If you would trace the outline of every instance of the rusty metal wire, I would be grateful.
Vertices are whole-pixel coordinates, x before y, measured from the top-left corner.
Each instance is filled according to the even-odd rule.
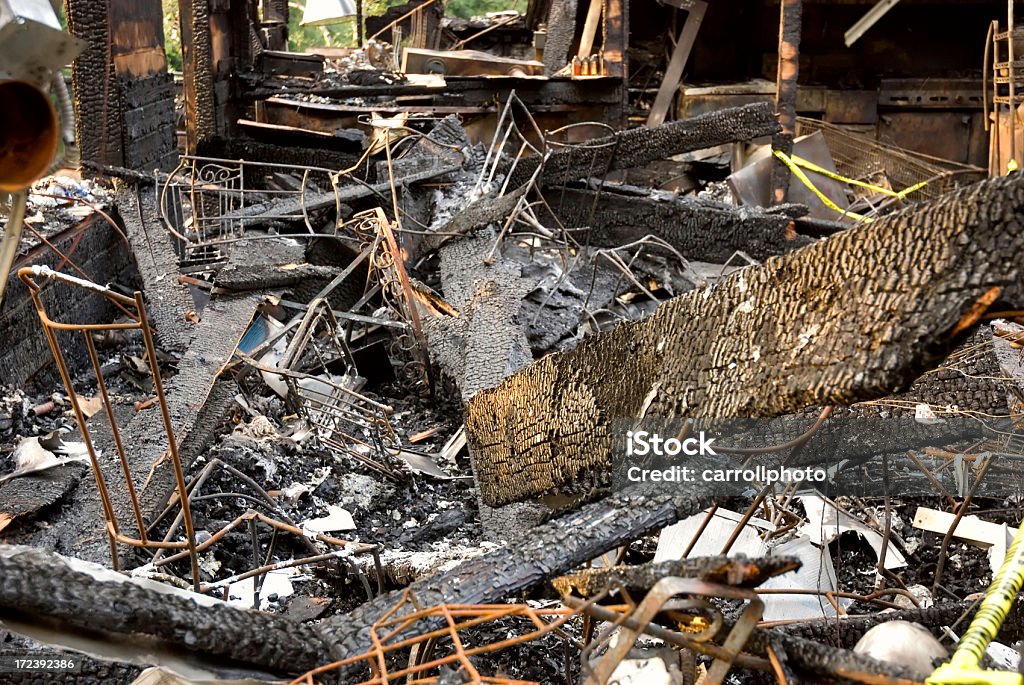
[[[43,328],[87,451],[99,495],[111,552],[112,568],[120,570],[118,544],[155,551],[154,566],[162,566],[188,558],[193,590],[204,593],[225,583],[204,584],[201,580],[198,555],[241,525],[255,526],[257,521],[275,530],[307,538],[306,533],[290,522],[283,522],[253,511],[241,515],[201,543],[197,543],[191,509],[191,496],[197,493],[215,466],[223,466],[255,488],[273,508],[270,497],[247,476],[215,460],[196,478],[187,484],[178,449],[178,444],[164,392],[162,379],[142,294],[137,292],[130,298],[87,280],[63,274],[42,266],[19,269],[19,278],[27,286]],[[162,519],[175,506],[178,510],[177,517],[162,540],[151,536],[155,523],[145,520],[128,455],[112,402],[105,383],[98,354],[92,336],[98,332],[139,330],[145,350],[144,360],[151,371],[155,401],[159,409],[167,445],[166,451],[154,458],[148,469],[151,474],[162,461],[170,461],[175,483],[172,503],[157,520]],[[83,335],[105,414],[108,421],[130,507],[130,522],[120,520],[106,475],[84,414],[58,336],[62,332]],[[40,279],[79,288],[115,303],[127,315],[128,321],[108,324],[75,324],[52,321],[42,304]],[[379,567],[376,545],[352,542],[317,534],[314,540],[342,548],[328,557],[341,558],[357,554],[372,553]],[[266,564],[241,575],[247,577],[263,574],[281,565]],[[298,565],[324,560],[319,549],[314,548],[314,557],[285,563]],[[133,527],[138,532],[135,536],[124,531]],[[184,540],[179,539],[178,531],[184,526]],[[163,552],[175,552],[162,560]]]
[[[758,627],[764,605],[755,591],[693,579],[668,577],[660,579],[640,602],[635,602],[619,587],[623,602],[607,605],[609,590],[589,599],[563,595],[561,605],[542,609],[523,604],[437,605],[424,608],[410,589],[406,589],[392,608],[369,628],[372,646],[364,653],[313,669],[291,681],[288,685],[319,685],[327,674],[344,678],[345,683],[364,685],[387,685],[393,683],[438,683],[441,667],[454,667],[467,682],[529,685],[533,683],[481,674],[472,658],[522,645],[552,633],[581,647],[581,664],[587,685],[604,685],[611,682],[616,669],[642,633],[668,645],[712,658],[705,683],[720,685],[733,667],[778,673],[779,645],[771,646],[766,657],[743,652],[745,645]],[[477,644],[470,629],[509,618],[522,620],[524,631],[491,643]],[[881,684],[907,683],[880,673],[865,673],[848,669],[834,671],[837,665],[826,659],[818,668],[857,682]],[[584,644],[566,636],[561,628],[574,617],[584,617]],[[742,602],[739,619],[727,626],[718,601]],[[593,620],[609,624],[600,637],[591,639]],[[592,657],[605,648],[616,631],[620,638],[592,663]],[[878,596],[901,593],[890,589],[868,597],[877,601]],[[678,629],[665,628],[664,620],[655,623],[656,616],[671,621]],[[435,656],[433,651],[443,646],[444,654]],[[836,656],[846,653],[836,648]]]
[[[708,672],[706,681],[707,685],[720,685],[760,619],[764,608],[762,600],[751,590],[697,580],[669,577],[658,581],[634,610],[618,621],[623,627],[617,643],[589,670],[586,685],[602,685],[608,682],[618,666],[657,614],[667,611],[674,612],[696,610],[713,617],[710,626],[686,634],[689,642],[706,644],[716,637],[724,623],[719,610],[709,599],[734,599],[746,602],[740,616],[722,642],[721,648]],[[686,595],[686,599],[673,599],[681,595]]]
[[[46,267],[23,267],[18,273],[20,279],[28,288],[37,312],[87,450],[105,518],[113,568],[119,570],[118,543],[138,547],[184,549],[190,561],[194,589],[199,592],[201,585],[196,542],[191,515],[187,502],[186,485],[170,415],[165,399],[162,381],[142,294],[136,291],[133,299],[119,294],[104,286],[54,271]],[[92,337],[93,332],[137,330],[141,333],[145,349],[145,360],[152,372],[155,394],[168,444],[167,452],[157,460],[170,459],[175,476],[175,491],[182,505],[185,540],[164,542],[149,539],[127,454],[104,380],[98,355]],[[138,537],[124,533],[113,504],[108,486],[65,358],[57,336],[58,332],[82,333],[95,375],[102,403],[109,422],[114,443],[131,506],[132,521],[138,532]],[[107,324],[72,324],[53,321],[47,314],[40,295],[41,285],[36,279],[59,282],[95,293],[118,305],[128,316],[128,322]]]
[[[579,614],[579,610],[561,606],[545,609],[535,608],[525,604],[494,604],[472,605],[443,604],[422,608],[413,591],[406,589],[397,603],[369,629],[373,647],[365,653],[314,669],[294,680],[290,685],[315,685],[317,676],[346,669],[349,674],[358,669],[371,672],[370,679],[357,681],[362,685],[384,685],[401,682],[434,683],[439,678],[431,673],[443,666],[456,666],[462,669],[474,683],[493,683],[503,685],[527,685],[531,682],[481,675],[471,661],[471,657],[495,652],[532,641],[552,633],[557,634],[564,624]],[[474,627],[509,618],[522,619],[529,632],[488,644],[469,646],[465,640],[465,632]],[[388,658],[410,649],[418,658],[411,658],[405,665],[392,666]],[[432,658],[428,652],[431,644],[436,648],[442,641],[450,643],[450,653]]]

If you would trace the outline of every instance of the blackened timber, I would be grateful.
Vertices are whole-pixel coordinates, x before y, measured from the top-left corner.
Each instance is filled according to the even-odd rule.
[[[446,300],[461,313],[456,317],[425,318],[424,324],[434,357],[456,381],[463,399],[467,400],[482,389],[495,386],[510,374],[527,366],[531,360],[529,345],[519,315],[523,300],[536,285],[536,280],[523,277],[521,264],[497,254],[493,264],[485,264],[496,237],[490,234],[452,241],[440,250],[441,280]]]
[[[112,641],[130,643],[139,636],[148,636],[174,650],[182,649],[194,654],[230,660],[241,666],[248,666],[280,673],[299,673],[324,663],[325,647],[311,626],[261,612],[237,609],[224,602],[194,595],[149,581],[136,581],[111,571],[35,548],[0,546],[0,618],[36,625],[48,620],[56,631],[110,634]]]
[[[160,219],[153,191],[127,186],[119,189],[116,195],[116,205],[140,275],[143,282],[148,305],[147,313],[154,328],[157,342],[167,351],[184,352],[192,340],[195,326],[187,320],[186,313],[195,307],[187,286],[178,282],[178,256]]]
[[[212,34],[210,23],[210,8],[208,0],[179,0],[181,23],[181,40],[184,84],[183,88],[185,108],[186,130],[186,150],[193,155],[200,142],[217,133],[215,82],[216,66],[213,62]]]
[[[849,616],[812,619],[798,623],[776,627],[771,631],[810,641],[827,642],[845,647],[852,647],[869,630],[879,624],[896,620],[918,623],[926,627],[935,628],[951,625],[977,608],[977,601],[966,600],[919,608],[900,609],[861,616]],[[1006,644],[1012,644],[1024,637],[1024,597],[1018,595],[1011,610],[999,630],[998,638]]]
[[[676,498],[620,494],[589,505],[576,512],[523,532],[503,547],[466,561],[453,569],[412,583],[409,588],[421,608],[443,603],[466,604],[493,603],[518,594],[621,545],[700,511],[710,503],[713,492],[705,495]],[[372,646],[369,628],[399,603],[402,592],[396,591],[377,598],[348,613],[325,619],[316,628],[334,659],[344,659],[361,653]],[[390,618],[399,618],[413,608],[407,603]]]
[[[79,482],[86,473],[86,468],[83,464],[72,463],[15,478],[0,484],[0,531],[12,522],[27,518],[60,502]]]
[[[290,95],[327,97],[336,99],[432,95],[436,104],[495,107],[495,103],[505,102],[512,90],[528,105],[620,105],[620,80],[612,77],[590,77],[585,80],[574,80],[567,77],[555,77],[549,80],[540,80],[530,77],[502,77],[500,84],[494,79],[470,76],[445,76],[445,88],[397,83],[377,86],[348,85],[332,87],[294,87],[290,86],[272,87],[273,82],[265,83],[240,75],[239,79],[252,87],[243,94],[245,100],[258,100],[276,96]]]
[[[552,75],[565,67],[569,60],[570,49],[575,38],[576,26],[577,2],[550,2],[547,17],[547,32],[544,59],[547,74]]]
[[[784,253],[810,243],[810,239],[793,232],[793,220],[784,214],[749,208],[741,209],[666,193],[644,196],[630,196],[606,190],[600,192],[566,188],[551,190],[548,203],[561,225],[569,229],[581,228],[589,232],[576,234],[577,241],[595,247],[617,247],[634,241],[646,235],[656,236],[675,248],[687,259],[724,264],[739,250],[758,260]]]
[[[469,401],[466,424],[470,448],[476,455],[477,477],[484,501],[491,507],[522,500],[609,466],[613,419],[646,415],[702,418],[771,417],[819,405],[846,405],[883,396],[907,387],[921,373],[939,364],[965,337],[1000,292],[1002,303],[1017,303],[1024,255],[1021,221],[1024,214],[1024,178],[1019,175],[986,181],[870,223],[734,273],[708,289],[695,290],[666,302],[644,321],[625,323],[587,340],[565,354],[547,356]]]
[[[232,358],[238,342],[248,327],[264,292],[254,291],[213,299],[208,303],[196,328],[194,340],[178,362],[178,374],[165,384],[167,404],[180,446],[179,451],[184,468],[188,469],[212,438],[231,404],[233,381],[224,381],[227,387],[218,383],[221,371]],[[174,487],[174,473],[169,460],[161,460],[149,475],[140,496],[144,515],[152,519],[163,509]],[[144,446],[143,454],[137,456],[145,463],[149,463],[167,447],[157,410],[138,413],[127,429],[125,434],[139,436],[138,440],[127,443]]]
[[[624,131],[555,152],[545,161],[541,184],[566,183],[593,175],[601,176],[608,170],[635,168],[653,161],[684,153],[734,142],[748,141],[759,137],[772,135],[779,129],[770,103],[756,103],[739,107],[726,109],[654,127],[643,127]],[[520,161],[512,175],[509,187],[518,187],[530,179],[541,160],[534,156]]]
[[[563,596],[575,591],[584,596],[592,596],[604,591],[622,588],[631,591],[647,592],[660,580],[667,577],[696,578],[709,582],[745,587],[757,587],[771,578],[801,568],[801,563],[798,557],[777,556],[749,559],[744,557],[710,556],[661,561],[635,565],[620,565],[609,567],[591,567],[553,580],[552,584]]]
[[[81,159],[105,163],[120,164],[124,160],[120,127],[121,117],[121,94],[110,57],[111,41],[110,0],[64,0],[69,32],[87,42],[86,48],[72,64],[72,74],[76,116],[76,139],[81,147]]]
[[[482,198],[470,204],[441,227],[436,233],[420,237],[419,240],[412,240],[413,247],[410,251],[418,257],[440,249],[451,240],[460,236],[468,236],[478,229],[483,228],[493,223],[504,223],[517,207],[526,192],[527,188],[520,188],[496,198]]]
[[[820,679],[831,679],[838,676],[840,680],[859,682],[885,682],[903,685],[915,685],[923,681],[927,675],[920,673],[901,665],[876,659],[847,650],[834,648],[829,645],[785,635],[772,630],[754,629],[743,650],[756,655],[767,655],[769,647],[780,646],[785,652],[789,665],[799,671],[813,675]],[[879,614],[884,617],[891,614]]]

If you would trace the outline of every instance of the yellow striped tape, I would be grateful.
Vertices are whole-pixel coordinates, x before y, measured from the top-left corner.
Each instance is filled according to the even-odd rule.
[[[988,644],[996,637],[1024,582],[1024,522],[1021,523],[1004,561],[989,587],[975,616],[949,662],[936,669],[926,681],[926,685],[1022,685],[1024,678],[1017,673],[983,670],[980,665]]]

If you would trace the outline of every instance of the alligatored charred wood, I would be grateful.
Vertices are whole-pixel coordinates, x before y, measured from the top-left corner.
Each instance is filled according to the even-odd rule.
[[[911,685],[922,682],[927,674],[918,673],[899,665],[881,661],[846,650],[838,649],[821,643],[781,634],[771,630],[755,629],[744,647],[745,651],[758,655],[767,655],[770,644],[784,649],[789,663],[794,669],[822,678],[832,679],[836,677],[861,683],[896,682]]]
[[[295,673],[323,664],[326,648],[310,626],[264,613],[237,609],[217,600],[197,601],[186,593],[154,584],[143,585],[98,567],[86,567],[41,549],[0,546],[0,618],[34,625],[45,622],[55,629],[68,632],[106,633],[113,640],[130,642],[134,636],[147,636],[171,647],[206,656],[232,660],[240,665],[281,673]]]
[[[631,196],[608,191],[600,192],[567,188],[552,190],[549,204],[560,223],[568,228],[589,228],[589,235],[577,235],[578,241],[596,247],[615,247],[636,240],[639,232],[653,235],[664,240],[688,259],[724,264],[737,251],[742,251],[757,260],[781,254],[810,243],[810,239],[793,232],[793,221],[787,215],[748,208],[741,209],[679,197],[666,193],[655,196]]]
[[[575,591],[585,596],[620,587],[630,590],[648,591],[659,580],[666,577],[697,578],[708,582],[747,587],[756,587],[770,578],[800,568],[799,558],[783,556],[749,559],[742,556],[732,557],[718,556],[692,558],[651,563],[634,566],[617,566],[609,568],[590,568],[552,580],[552,584],[563,596]]]
[[[899,620],[917,623],[927,627],[940,627],[954,624],[965,614],[970,615],[977,608],[973,599],[921,608],[913,608],[891,611],[865,616],[847,616],[838,621],[834,618],[818,619],[776,627],[772,631],[796,638],[850,648],[870,629],[882,623]],[[1024,637],[1024,600],[1019,595],[999,630],[998,639],[1006,644],[1012,644]]]
[[[728,143],[746,141],[775,133],[779,127],[769,103],[757,103],[735,108],[725,109],[683,120],[657,126],[632,129],[589,141],[578,147],[570,147],[551,154],[544,164],[544,170],[539,180],[540,184],[565,183],[590,175],[602,175],[609,170],[634,168],[656,160],[687,152],[709,148]],[[510,179],[510,187],[517,187],[530,180],[541,161],[536,158],[528,158],[520,161]]]
[[[1019,176],[988,181],[835,236],[790,254],[732,274],[710,290],[693,291],[669,301],[643,322],[624,324],[561,355],[549,356],[474,397],[468,404],[466,426],[484,502],[494,507],[550,491],[590,470],[608,468],[613,419],[649,415],[715,418],[775,416],[814,405],[845,404],[880,397],[907,386],[916,376],[938,364],[961,341],[998,295],[1013,303],[1021,269],[1020,218],[1024,209],[1024,180]]]

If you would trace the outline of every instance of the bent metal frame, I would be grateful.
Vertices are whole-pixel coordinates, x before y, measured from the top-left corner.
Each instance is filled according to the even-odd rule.
[[[283,522],[252,511],[243,515],[209,538],[197,544],[189,499],[197,493],[201,477],[191,484],[186,481],[159,370],[151,329],[141,291],[129,297],[87,280],[57,272],[43,265],[21,268],[17,275],[27,287],[35,306],[88,454],[104,514],[114,570],[121,570],[117,543],[157,551],[153,566],[161,566],[187,556],[191,567],[192,587],[198,593],[223,587],[223,581],[205,585],[201,580],[198,554],[219,540],[231,529],[247,521],[254,525],[257,520],[276,530],[308,537],[290,521]],[[152,372],[153,388],[167,440],[167,450],[151,464],[151,468],[165,458],[169,459],[174,472],[175,485],[174,498],[180,506],[177,520],[163,540],[153,539],[147,534],[161,517],[148,525],[142,511],[122,437],[104,379],[92,334],[117,330],[140,330],[145,350],[145,360]],[[110,491],[77,394],[68,365],[57,338],[57,331],[82,334],[95,375],[98,389],[110,428],[138,533],[137,537],[124,532],[116,514]],[[105,324],[73,324],[54,321],[48,316],[41,298],[43,287],[41,279],[84,289],[108,299],[129,321]],[[367,553],[373,555],[380,583],[378,545],[348,541],[318,534],[310,537],[319,542],[343,548],[339,551],[289,562],[287,566],[315,563]],[[261,575],[281,565],[267,564],[244,573],[242,577]],[[184,540],[171,540],[178,526],[184,524]],[[161,560],[159,556],[170,549],[178,552]]]

